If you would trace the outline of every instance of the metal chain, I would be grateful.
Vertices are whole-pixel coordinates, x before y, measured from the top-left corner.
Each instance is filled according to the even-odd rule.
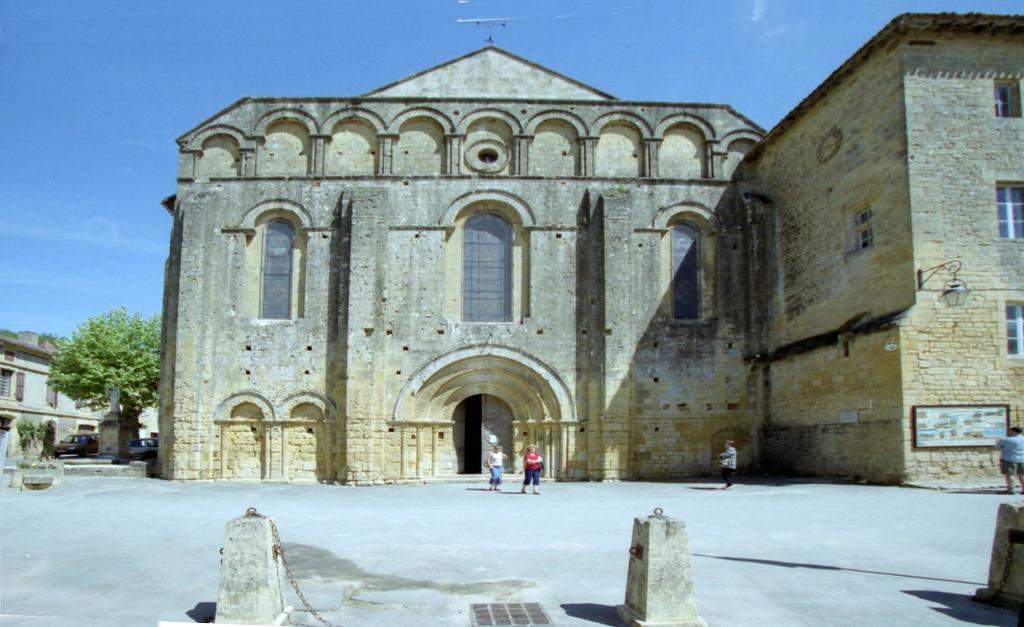
[[[260,518],[269,521],[271,527],[273,540],[273,549],[275,556],[280,557],[281,561],[283,565],[289,582],[302,604],[309,613],[322,624],[328,627],[335,627],[333,624],[321,616],[310,604],[300,589],[296,579],[286,558],[275,521],[271,517],[260,514],[254,507],[249,507],[246,511],[245,516]]]

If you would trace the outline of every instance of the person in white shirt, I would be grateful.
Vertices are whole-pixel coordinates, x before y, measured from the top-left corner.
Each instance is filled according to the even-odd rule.
[[[1000,470],[1005,478],[1008,494],[1014,494],[1012,475],[1016,475],[1021,487],[1022,494],[1024,494],[1024,438],[1021,427],[1014,426],[1008,429],[1007,437],[997,441],[996,446],[1000,451]]]
[[[723,452],[719,454],[718,459],[722,477],[727,484],[721,489],[731,489],[733,483],[732,478],[737,466],[737,451],[734,446],[734,441],[730,440],[725,442],[725,448]]]
[[[503,466],[506,456],[502,451],[500,445],[494,445],[491,452],[487,454],[485,460],[486,466],[489,470],[491,474],[488,491],[501,491],[500,487],[502,480]]]

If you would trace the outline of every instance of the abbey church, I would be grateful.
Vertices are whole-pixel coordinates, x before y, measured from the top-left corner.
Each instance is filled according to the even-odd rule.
[[[411,482],[480,474],[482,455],[496,444],[517,463],[526,444],[538,445],[550,480],[669,479],[710,473],[726,439],[736,441],[743,469],[895,482],[997,473],[991,440],[1024,417],[1024,135],[1019,82],[1024,73],[1024,17],[905,13],[886,25],[769,132],[726,104],[645,102],[621,99],[491,45],[355,97],[242,98],[180,136],[176,194],[163,202],[173,221],[166,267],[160,417],[160,469],[167,480],[315,481],[360,484]]]

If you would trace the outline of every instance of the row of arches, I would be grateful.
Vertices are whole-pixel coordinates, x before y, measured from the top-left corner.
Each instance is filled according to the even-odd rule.
[[[218,406],[213,425],[213,457],[216,479],[228,480],[317,481],[331,477],[332,456],[329,417],[332,413],[332,404],[322,396],[312,392],[293,395],[277,409],[263,396],[255,392],[242,392],[230,396]]]
[[[593,123],[595,135],[579,117],[567,112],[540,113],[524,125],[504,112],[490,110],[475,112],[454,125],[446,116],[429,108],[405,112],[386,126],[379,117],[366,110],[343,110],[320,132],[315,122],[290,111],[258,125],[256,134],[247,136],[234,126],[214,125],[194,135],[187,148],[195,157],[194,174],[200,178],[245,176],[302,176],[318,174],[330,176],[478,174],[499,175],[691,178],[727,178],[744,155],[761,138],[757,132],[744,128],[716,138],[714,129],[700,118],[687,114],[671,115],[654,129],[640,117],[624,111],[606,114]]]

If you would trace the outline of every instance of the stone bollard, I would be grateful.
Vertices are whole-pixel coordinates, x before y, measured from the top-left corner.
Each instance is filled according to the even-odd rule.
[[[974,598],[978,601],[1015,609],[1024,605],[1024,503],[1003,503],[999,507],[989,569],[988,586],[977,590]]]
[[[227,524],[221,562],[219,591],[216,609],[215,623],[279,625],[286,619],[277,551],[277,539],[272,519],[258,514],[254,508],[249,508],[244,516],[232,520]]]
[[[625,600],[625,604],[616,607],[617,614],[628,626],[706,627],[706,623],[698,614],[694,592],[687,536],[684,522],[664,516],[661,508],[656,508],[653,515],[634,519]]]

